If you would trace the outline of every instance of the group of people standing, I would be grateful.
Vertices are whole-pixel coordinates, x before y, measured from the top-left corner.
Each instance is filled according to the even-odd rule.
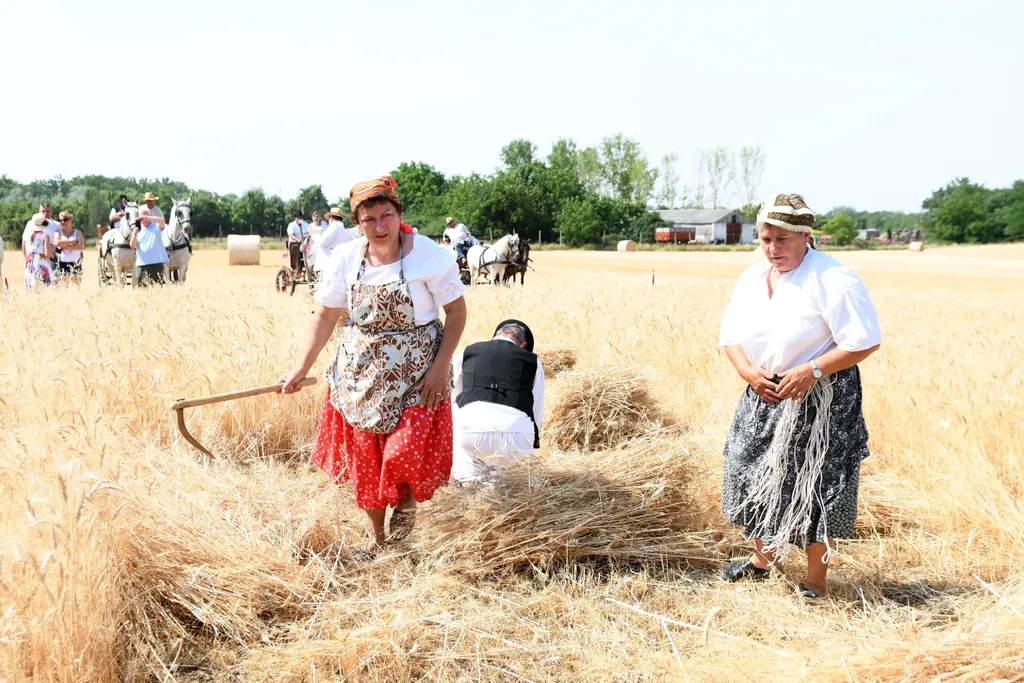
[[[286,239],[291,267],[297,277],[307,276],[316,279],[322,271],[332,251],[340,245],[353,240],[359,236],[358,228],[345,228],[344,215],[339,207],[333,207],[321,216],[320,211],[314,211],[311,217],[312,223],[307,223],[301,210],[295,211],[293,220],[288,226]]]
[[[354,186],[350,193],[351,215],[360,232],[330,253],[315,297],[318,303],[295,366],[280,377],[282,393],[295,393],[347,311],[348,317],[325,376],[329,387],[320,414],[312,460],[336,484],[351,482],[357,505],[368,515],[369,539],[350,558],[361,563],[376,558],[388,542],[404,540],[415,527],[416,507],[453,476],[460,481],[486,481],[500,475],[501,463],[533,454],[540,445],[544,394],[543,371],[529,326],[515,319],[499,322],[492,339],[471,345],[456,354],[468,317],[455,255],[402,222],[403,210],[393,179],[383,176]],[[807,549],[808,575],[799,592],[809,601],[827,596],[826,573],[834,539],[852,537],[861,460],[868,456],[858,365],[881,345],[877,315],[860,277],[808,244],[815,217],[798,194],[765,197],[758,215],[759,241],[767,260],[749,269],[740,279],[724,317],[720,344],[748,387],[739,402],[726,446],[722,504],[723,514],[755,541],[755,554],[724,566],[721,577],[727,581],[761,578],[779,570],[792,544]]]
[[[61,282],[77,284],[81,283],[83,252],[85,245],[84,235],[74,225],[74,215],[66,211],[59,212],[58,221],[53,219],[52,207],[48,203],[40,205],[39,210],[26,224],[22,237],[22,253],[25,260],[25,289],[32,289]]]

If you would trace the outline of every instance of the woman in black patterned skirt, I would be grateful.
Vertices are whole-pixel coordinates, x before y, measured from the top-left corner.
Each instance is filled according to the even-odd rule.
[[[852,538],[856,509],[860,462],[869,455],[858,364],[879,348],[881,337],[877,314],[863,283],[855,273],[808,244],[815,217],[799,194],[765,196],[756,219],[760,244],[767,260],[748,269],[740,278],[724,316],[720,341],[733,365],[749,386],[741,396],[725,447],[722,511],[730,522],[742,527],[745,538],[755,538],[755,552],[750,557],[727,564],[722,571],[722,579],[762,578],[777,569],[793,544],[807,549],[808,572],[800,593],[809,601],[828,595],[826,576],[833,538]]]

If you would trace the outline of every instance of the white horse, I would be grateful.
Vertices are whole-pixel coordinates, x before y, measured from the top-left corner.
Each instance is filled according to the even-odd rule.
[[[128,274],[133,272],[136,259],[135,252],[130,245],[132,227],[138,219],[139,209],[136,203],[132,202],[125,205],[124,214],[117,226],[105,233],[101,241],[99,263],[101,279],[105,282],[104,273],[113,274],[113,278],[122,286],[126,286]]]
[[[182,283],[186,280],[187,271],[191,257],[190,236],[192,228],[191,221],[191,208],[190,198],[183,201],[173,200],[170,221],[164,229],[162,238],[169,260],[165,268],[165,281],[170,282],[176,281]],[[176,273],[176,278],[172,279],[171,273]]]
[[[470,248],[467,254],[467,264],[470,270],[471,285],[476,285],[478,277],[483,271],[490,276],[494,284],[500,284],[506,266],[514,255],[518,254],[521,247],[521,240],[517,233],[512,233],[503,237],[490,246],[476,245]]]

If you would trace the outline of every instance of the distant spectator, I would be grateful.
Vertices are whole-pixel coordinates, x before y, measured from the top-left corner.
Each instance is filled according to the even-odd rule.
[[[294,215],[294,220],[287,226],[287,244],[290,260],[290,265],[297,278],[305,269],[304,257],[302,253],[301,248],[303,242],[309,234],[309,224],[304,221],[303,211],[296,211]]]
[[[38,214],[42,215],[46,221],[44,232],[49,239],[52,245],[54,233],[58,230],[58,225],[52,218],[52,209],[49,203],[44,203],[39,206]],[[27,262],[31,249],[28,242],[38,226],[34,224],[34,217],[27,222],[23,232],[22,243],[22,249]]]
[[[118,199],[118,200],[112,208],[109,216],[110,228],[112,229],[118,227],[119,222],[124,215],[126,206],[128,202],[128,198],[126,194],[121,194]]]
[[[52,243],[46,232],[50,222],[41,212],[34,215],[29,223],[32,230],[27,239],[23,240],[23,248],[26,260],[24,280],[25,289],[29,290],[42,286],[47,286],[52,283],[53,275],[53,268],[51,260],[53,256],[53,248]]]
[[[147,286],[154,282],[162,285],[165,281],[165,267],[169,260],[162,238],[162,229],[166,223],[162,217],[154,215],[148,207],[141,210],[139,216],[139,224],[134,227],[130,241],[130,245],[136,252],[136,265],[133,276],[133,287]]]
[[[162,219],[164,218],[162,211],[155,203],[160,199],[151,192],[146,192],[143,198],[147,209],[149,210],[151,216]]]
[[[58,229],[54,232],[53,243],[56,253],[57,268],[56,270],[58,278],[64,279],[75,284],[81,284],[83,252],[85,245],[84,235],[74,227],[74,217],[70,212],[64,211],[59,214],[60,221]]]

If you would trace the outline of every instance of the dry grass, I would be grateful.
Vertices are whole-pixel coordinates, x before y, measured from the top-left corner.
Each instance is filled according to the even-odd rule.
[[[651,393],[648,381],[637,369],[621,365],[601,365],[595,368],[575,373],[561,380],[549,418],[544,423],[545,437],[553,443],[556,449],[588,451],[617,447],[625,441],[661,427],[665,413],[657,404]]]
[[[578,355],[575,350],[568,348],[558,348],[554,349],[549,349],[538,352],[544,372],[546,378],[553,378],[561,373],[573,370],[578,362]]]
[[[713,577],[719,557],[743,553],[744,544],[717,513],[722,443],[741,384],[714,345],[722,307],[748,254],[537,254],[537,275],[529,288],[472,291],[467,341],[485,338],[498,320],[514,315],[531,323],[541,348],[576,349],[580,367],[553,379],[549,418],[577,378],[613,364],[650,377],[648,403],[691,428],[684,433],[653,432],[591,455],[548,452],[498,489],[444,489],[424,508],[418,533],[369,567],[349,567],[344,553],[362,538],[362,520],[347,488],[331,489],[305,459],[323,389],[287,398],[269,396],[189,411],[191,429],[220,456],[209,462],[178,442],[167,406],[173,399],[272,382],[295,353],[310,301],[272,294],[273,267],[227,270],[225,253],[197,252],[187,288],[155,292],[97,291],[88,269],[85,291],[15,295],[0,302],[0,405],[6,422],[0,446],[0,680],[81,681],[547,680],[775,679],[781,670],[792,679],[1020,680],[1024,675],[1024,451],[1024,316],[1019,297],[1021,248],[839,255],[864,275],[882,315],[886,344],[863,368],[872,457],[864,463],[857,539],[841,544],[831,579],[836,600],[821,607],[805,607],[792,593],[803,572],[795,561],[782,577],[757,585],[724,586]],[[16,289],[17,270],[9,258],[5,271]],[[657,288],[648,288],[651,267],[658,270]]]

